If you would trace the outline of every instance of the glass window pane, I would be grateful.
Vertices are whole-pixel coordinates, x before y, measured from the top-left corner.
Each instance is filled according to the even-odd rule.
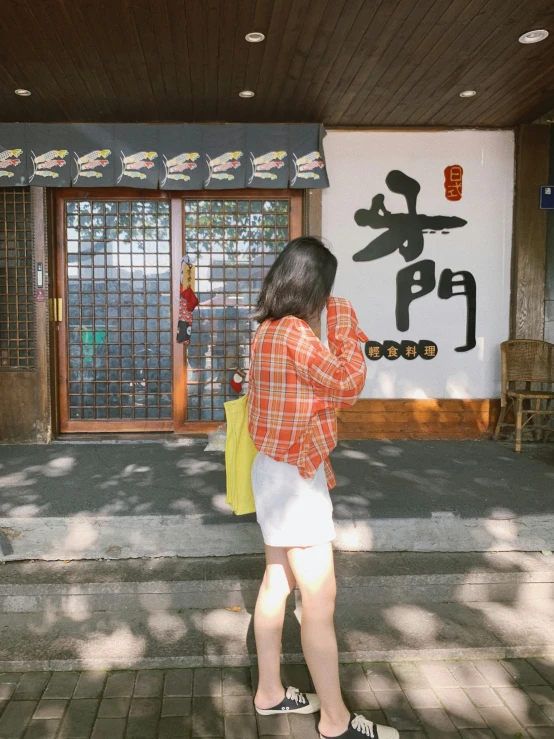
[[[224,421],[223,403],[238,396],[229,386],[235,370],[248,370],[251,338],[255,327],[248,317],[254,309],[263,278],[278,254],[289,240],[289,200],[252,200],[251,199],[185,201],[185,251],[197,266],[196,277],[196,290],[201,303],[195,314],[191,342],[187,349],[187,419],[192,420]]]
[[[70,338],[71,394],[70,399],[71,419],[107,419],[160,418],[160,407],[164,407],[164,418],[171,418],[171,374],[170,367],[173,339],[169,317],[169,278],[160,282],[156,279],[145,281],[145,259],[156,277],[159,265],[170,274],[169,225],[168,207],[160,208],[158,201],[140,201],[104,202],[79,201],[66,203],[67,234],[73,238],[68,243],[67,273],[71,280],[68,286],[70,294],[70,319],[75,319]],[[168,376],[162,389],[157,382],[149,388],[147,403],[144,378],[146,366],[160,366],[163,360],[168,362]],[[149,322],[145,321],[145,297],[146,293]],[[165,310],[163,326],[159,319]],[[144,414],[145,404],[151,412]]]

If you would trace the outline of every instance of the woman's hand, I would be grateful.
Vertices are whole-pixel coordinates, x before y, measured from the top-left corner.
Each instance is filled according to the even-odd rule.
[[[364,343],[368,341],[366,334],[360,329],[357,316],[351,303],[348,299],[331,297],[327,301],[327,325],[328,335],[334,334],[338,330],[352,330],[360,342]]]

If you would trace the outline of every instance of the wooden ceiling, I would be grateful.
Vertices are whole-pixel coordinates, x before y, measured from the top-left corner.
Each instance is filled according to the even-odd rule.
[[[467,126],[501,127],[532,121],[554,107],[554,0],[0,0],[3,32],[0,47],[0,121],[75,122],[281,121],[320,122],[335,126],[377,126],[384,127]],[[526,46],[517,43],[521,33],[538,28],[550,28],[551,36],[542,43]],[[244,37],[248,31],[262,31],[267,39],[261,44],[248,44]],[[459,92],[474,88],[479,94],[470,100],[459,99]],[[16,97],[15,87],[32,90],[31,98]],[[247,88],[257,93],[253,99],[240,99],[238,93]]]

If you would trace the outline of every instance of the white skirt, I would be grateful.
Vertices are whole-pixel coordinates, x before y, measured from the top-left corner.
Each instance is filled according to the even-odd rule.
[[[295,466],[282,462],[275,461],[264,453],[257,453],[252,468],[252,485],[256,508],[257,520],[261,527],[265,544],[277,547],[306,547],[324,543],[334,540],[336,535],[332,515],[333,509],[326,480],[323,463],[318,469],[314,478],[308,480],[303,478]]]

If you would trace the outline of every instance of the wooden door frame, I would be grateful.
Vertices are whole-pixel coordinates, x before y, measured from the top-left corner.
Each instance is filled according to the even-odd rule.
[[[56,193],[56,241],[55,248],[56,270],[56,297],[63,297],[63,319],[56,323],[59,392],[58,403],[59,433],[137,433],[174,432],[175,419],[157,420],[117,419],[73,420],[69,419],[68,336],[68,319],[67,296],[65,289],[67,258],[65,246],[65,202],[69,200],[112,200],[116,201],[133,200],[170,200],[173,193],[154,190],[127,188],[60,188]],[[170,246],[172,275],[173,267],[174,251],[171,238]],[[174,308],[172,300],[171,313],[171,330],[173,331],[173,314]],[[173,407],[175,404],[175,393],[172,392]],[[175,351],[172,350],[172,371]],[[175,407],[172,413],[175,417]]]
[[[184,247],[184,208],[186,199],[210,200],[241,199],[255,200],[272,199],[286,199],[290,201],[289,223],[289,234],[291,239],[303,234],[303,190],[287,189],[226,189],[217,190],[179,191],[180,206],[179,215],[175,214],[175,225],[180,224],[181,254]],[[186,421],[186,394],[187,390],[186,373],[186,348],[183,346],[183,356],[180,365],[182,375],[180,391],[184,393],[185,403],[185,415],[179,419],[174,415],[175,427],[174,432],[182,434],[206,434],[221,426],[222,421]],[[174,393],[177,386],[177,373],[180,367],[174,366]],[[177,309],[178,311],[179,276],[176,272],[177,285],[174,292],[177,297]],[[174,357],[181,352],[174,350]]]
[[[272,199],[287,199],[290,203],[289,227],[291,240],[303,234],[303,215],[304,189],[264,189],[182,190],[166,191],[130,188],[58,188],[55,194],[55,242],[53,251],[55,256],[55,283],[56,297],[63,296],[63,321],[55,324],[57,368],[57,404],[58,430],[59,434],[76,433],[142,433],[171,432],[175,434],[202,435],[217,428],[222,422],[186,421],[187,400],[186,347],[172,342],[172,403],[173,419],[156,421],[124,420],[69,420],[68,340],[67,303],[65,292],[67,258],[65,246],[65,201],[70,200],[159,200],[170,201],[171,304],[171,331],[174,336],[179,308],[180,270],[175,267],[181,263],[184,246],[184,207],[186,199],[221,200],[226,198],[255,200]]]

